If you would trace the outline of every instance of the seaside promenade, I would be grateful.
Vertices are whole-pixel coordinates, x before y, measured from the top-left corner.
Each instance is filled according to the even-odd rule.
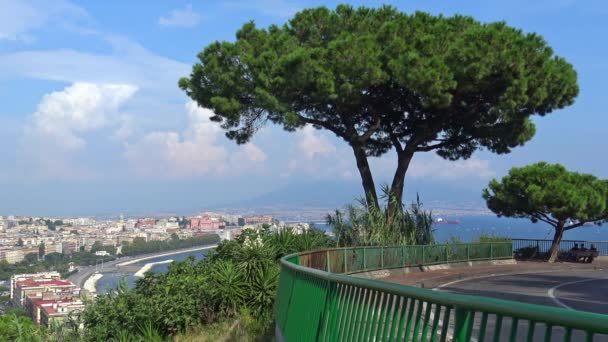
[[[78,267],[79,271],[69,276],[68,279],[78,286],[85,288],[85,283],[88,290],[94,289],[96,283],[101,277],[101,276],[93,278],[93,275],[97,272],[101,273],[110,272],[114,272],[137,273],[143,269],[149,270],[152,267],[148,264],[141,266],[135,264],[145,260],[166,256],[202,250],[212,249],[217,247],[217,244],[212,245],[207,245],[161,252],[142,255],[133,257],[134,256],[126,256],[103,264],[103,267],[87,266]],[[91,280],[87,285],[87,280]]]

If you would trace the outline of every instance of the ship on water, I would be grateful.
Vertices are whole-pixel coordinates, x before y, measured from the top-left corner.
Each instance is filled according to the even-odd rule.
[[[437,217],[434,221],[435,224],[460,224],[461,222],[460,220],[454,219],[455,220],[444,219],[440,217],[438,219]]]

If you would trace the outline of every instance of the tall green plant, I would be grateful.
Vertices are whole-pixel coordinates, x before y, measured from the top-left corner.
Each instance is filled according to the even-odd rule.
[[[43,341],[49,341],[49,331],[45,328],[34,324],[30,318],[26,316],[22,310],[15,310],[11,312],[0,316],[0,341],[32,342]]]
[[[395,203],[394,197],[389,196],[389,186],[384,186],[382,190],[384,194],[382,198],[386,201],[383,206],[369,205],[364,198],[359,199],[355,205],[347,205],[345,213],[337,210],[334,215],[328,215],[326,221],[332,228],[339,246],[399,245],[420,244],[430,244],[434,242],[432,223],[432,212],[424,210],[419,197],[407,208],[402,204]],[[399,208],[389,220],[389,210],[390,206]]]

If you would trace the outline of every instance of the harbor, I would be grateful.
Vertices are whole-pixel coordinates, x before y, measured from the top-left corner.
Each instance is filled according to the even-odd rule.
[[[181,261],[191,255],[198,259],[202,259],[208,250],[218,247],[215,245],[211,245],[192,248],[168,251],[137,257],[124,257],[107,263],[94,266],[81,267],[78,272],[68,277],[69,280],[92,293],[102,293],[109,287],[115,289],[119,281],[124,278],[130,279],[129,284],[133,285],[135,281],[135,277],[143,277],[146,271],[166,271],[169,264],[173,261]]]

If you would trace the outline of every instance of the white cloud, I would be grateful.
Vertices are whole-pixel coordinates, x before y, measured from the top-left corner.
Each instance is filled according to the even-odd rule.
[[[87,18],[88,14],[85,10],[67,1],[57,0],[52,2],[43,0],[0,0],[0,40],[17,41],[29,41],[34,39],[32,32],[48,24],[55,24],[67,26],[71,20]]]
[[[203,17],[198,13],[192,10],[192,5],[188,4],[185,9],[176,9],[172,10],[165,16],[159,17],[158,24],[163,27],[195,27],[199,25]]]
[[[232,160],[233,164],[238,164],[242,162],[242,161],[246,161],[256,163],[263,162],[267,160],[267,155],[257,146],[251,143],[249,143],[244,145],[233,155]]]
[[[307,125],[295,133],[295,140],[289,153],[285,167],[287,168],[281,173],[281,177],[289,177],[295,174],[303,174],[308,177],[319,178],[330,178],[353,179],[352,169],[354,166],[354,161],[348,147],[343,144],[338,147],[331,140],[332,135],[326,131],[319,130]]]
[[[199,107],[191,100],[185,105],[189,118],[189,126],[184,132],[162,131],[149,133],[136,143],[126,143],[125,156],[136,173],[143,176],[176,178],[193,177],[210,174],[220,174],[233,173],[237,170],[246,170],[248,166],[256,165],[266,160],[266,154],[260,149],[251,143],[237,147],[233,154],[217,140],[223,139],[222,129],[214,122],[209,119],[213,114],[211,110]]]
[[[30,117],[24,127],[21,139],[21,161],[26,164],[25,168],[32,173],[47,178],[91,178],[94,172],[88,170],[80,163],[73,163],[73,159],[77,152],[82,151],[86,145],[85,134],[116,124],[120,115],[119,110],[134,95],[137,90],[135,86],[123,84],[108,84],[76,83],[60,91],[49,93],[43,97],[36,110]]]
[[[111,137],[115,140],[122,141],[126,140],[133,135],[134,131],[134,123],[133,116],[128,114],[122,114],[118,119],[118,126]]]
[[[325,136],[315,134],[315,130],[312,126],[308,125],[296,133],[299,136],[297,137],[298,141],[297,146],[299,151],[309,160],[319,157],[330,156],[336,152],[336,146]]]
[[[224,5],[230,8],[246,11],[254,11],[270,17],[285,18],[289,17],[296,13],[301,8],[296,1],[282,0],[251,0],[249,1],[243,0],[237,1],[229,1],[224,3]]]
[[[108,84],[76,83],[60,91],[55,92],[45,95],[25,129],[25,133],[39,138],[52,140],[56,146],[69,150],[74,150],[83,148],[85,144],[84,140],[77,134],[94,130],[107,126],[111,121],[121,106],[134,95],[137,89],[135,86],[122,84]]]

